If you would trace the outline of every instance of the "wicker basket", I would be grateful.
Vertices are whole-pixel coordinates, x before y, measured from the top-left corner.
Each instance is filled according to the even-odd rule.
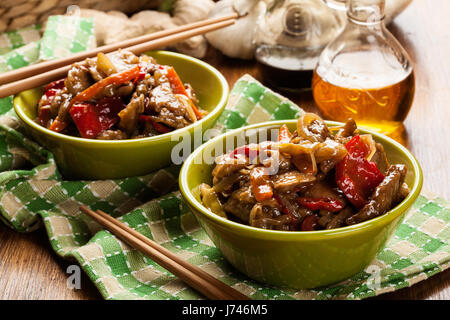
[[[129,14],[140,10],[149,9],[155,9],[161,4],[162,0],[109,0],[105,1],[99,0],[0,0],[0,32],[12,30],[34,24],[41,24],[45,22],[49,15],[65,14],[68,6],[75,5],[81,8],[93,9],[105,11],[117,10]]]

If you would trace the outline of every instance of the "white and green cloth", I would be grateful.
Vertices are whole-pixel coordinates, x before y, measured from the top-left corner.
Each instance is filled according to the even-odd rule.
[[[44,61],[49,60],[66,57],[72,54],[92,49],[96,47],[96,38],[94,32],[94,20],[91,18],[82,18],[75,16],[61,16],[50,16],[47,21],[46,28],[40,46],[40,60]]]
[[[52,248],[61,257],[78,262],[105,299],[205,299],[199,293],[188,287],[169,272],[118,239],[78,210],[80,205],[85,205],[94,210],[99,209],[109,213],[193,264],[197,265],[221,280],[254,299],[362,299],[410,286],[448,268],[450,261],[450,203],[437,196],[422,193],[385,247],[367,269],[340,283],[312,290],[297,290],[270,286],[253,281],[237,271],[227,262],[199,225],[177,189],[178,167],[174,166],[143,176],[114,180],[92,181],[66,181],[59,172],[52,154],[25,135],[12,109],[12,98],[0,99],[0,219],[19,232],[29,232],[45,226]],[[232,89],[227,107],[217,122],[217,128],[225,130],[269,120],[293,119],[304,111],[287,99],[266,88],[247,74],[237,81]],[[13,69],[41,60],[40,56],[23,56],[24,48],[33,43],[46,43],[45,34],[42,40],[34,39],[18,48],[11,46],[9,51],[0,56],[0,69],[3,63],[8,66],[1,71]],[[19,60],[23,63],[10,63]]]

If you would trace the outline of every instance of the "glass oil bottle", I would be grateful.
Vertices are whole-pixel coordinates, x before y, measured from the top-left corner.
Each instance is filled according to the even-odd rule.
[[[415,83],[413,68],[407,53],[395,38],[386,28],[383,21],[385,0],[347,0],[347,14],[348,20],[345,28],[337,37],[326,46],[320,56],[318,64],[314,72],[312,84],[313,96],[317,106],[326,119],[344,121],[351,117],[357,121],[358,125],[369,127],[394,138],[401,139],[404,129],[403,122],[408,114],[414,97]]]

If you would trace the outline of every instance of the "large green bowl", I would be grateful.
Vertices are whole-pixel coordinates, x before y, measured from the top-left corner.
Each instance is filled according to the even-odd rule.
[[[110,141],[79,138],[54,132],[39,125],[32,120],[36,117],[37,107],[37,102],[42,94],[42,89],[38,88],[22,92],[14,98],[14,107],[17,114],[24,123],[26,128],[35,139],[53,153],[59,168],[66,178],[87,179],[110,179],[143,175],[171,164],[171,151],[181,137],[192,136],[195,130],[205,130],[211,127],[224,108],[228,97],[229,88],[227,82],[220,72],[208,64],[192,57],[168,51],[156,51],[147,53],[154,57],[159,63],[173,66],[183,81],[192,85],[199,99],[200,107],[209,112],[207,116],[190,126],[168,133],[148,138]]]
[[[215,156],[232,150],[243,143],[244,134],[254,137],[266,133],[268,129],[276,129],[286,122],[291,131],[295,130],[296,120],[290,120],[259,124],[235,130],[217,137],[198,148],[187,158],[181,170],[179,181],[181,191],[201,225],[224,256],[234,267],[251,278],[265,283],[302,289],[329,285],[345,279],[361,271],[371,262],[401,221],[402,217],[418,196],[422,185],[422,173],[419,164],[407,149],[391,139],[377,133],[366,130],[360,132],[370,132],[378,142],[382,143],[391,163],[401,163],[406,165],[408,170],[406,181],[411,191],[407,198],[386,214],[360,224],[329,230],[298,232],[275,231],[256,228],[228,220],[213,213],[203,206],[199,198],[198,187],[201,183],[211,184],[212,179],[211,172],[214,165],[210,160]],[[337,122],[326,122],[330,126],[337,126]],[[251,142],[262,141],[266,139],[258,139]]]

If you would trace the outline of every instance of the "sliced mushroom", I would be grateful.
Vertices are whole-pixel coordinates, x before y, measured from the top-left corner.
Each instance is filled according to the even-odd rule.
[[[227,216],[224,210],[223,209],[218,197],[214,189],[208,185],[204,183],[203,183],[199,186],[202,202],[206,207],[214,213],[222,217],[227,218]]]

